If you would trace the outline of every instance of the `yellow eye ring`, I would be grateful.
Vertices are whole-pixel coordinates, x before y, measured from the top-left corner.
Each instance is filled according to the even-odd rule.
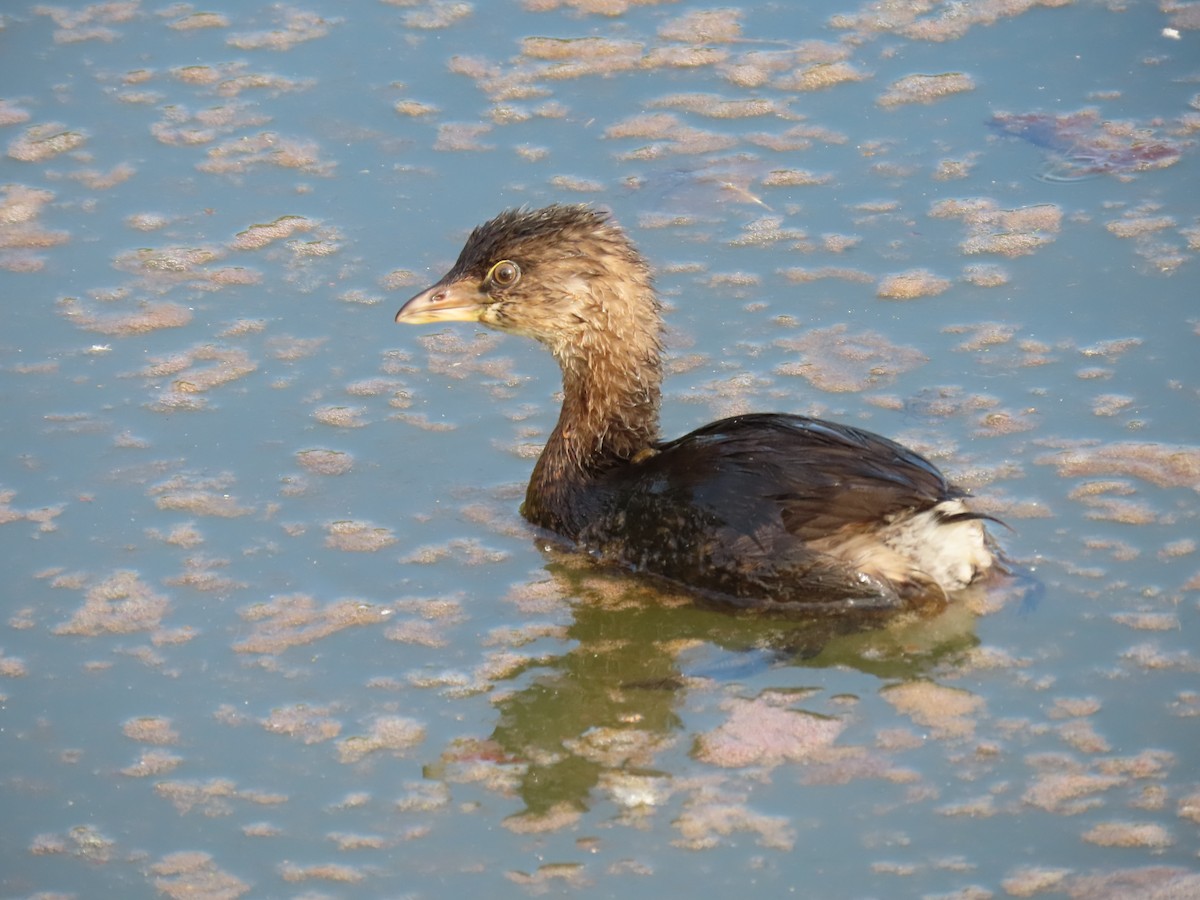
[[[490,284],[502,288],[512,287],[520,278],[521,274],[520,267],[514,262],[510,260],[501,260],[493,265],[486,276],[486,281]]]

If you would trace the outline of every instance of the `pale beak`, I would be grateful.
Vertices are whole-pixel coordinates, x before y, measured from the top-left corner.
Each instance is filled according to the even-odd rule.
[[[448,283],[439,283],[414,296],[403,305],[394,318],[397,323],[416,324],[456,321],[478,321],[487,304],[488,295],[480,290],[477,281],[457,281]]]

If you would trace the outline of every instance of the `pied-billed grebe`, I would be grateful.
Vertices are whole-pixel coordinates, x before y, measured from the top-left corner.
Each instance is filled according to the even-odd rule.
[[[662,316],[648,265],[621,228],[605,213],[587,206],[554,205],[538,210],[509,210],[473,230],[452,269],[431,287],[409,300],[395,316],[402,323],[469,321],[536,339],[548,347],[562,369],[564,399],[559,419],[534,468],[522,511],[527,520],[567,538],[600,559],[678,583],[708,597],[741,605],[802,607],[807,610],[886,610],[928,606],[975,581],[996,562],[980,514],[969,510],[963,496],[926,458],[888,439],[853,427],[796,415],[755,413],[719,420],[673,441],[660,441],[658,423],[662,374]]]

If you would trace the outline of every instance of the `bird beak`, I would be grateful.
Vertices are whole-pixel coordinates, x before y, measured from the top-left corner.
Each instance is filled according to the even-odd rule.
[[[485,299],[487,295],[480,291],[478,283],[470,281],[456,281],[447,283],[440,282],[413,297],[404,304],[395,316],[396,323],[415,324],[456,321],[478,321],[486,306]]]

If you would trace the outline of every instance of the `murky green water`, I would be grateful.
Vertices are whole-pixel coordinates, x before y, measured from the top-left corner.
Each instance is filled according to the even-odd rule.
[[[519,896],[551,892],[630,897],[758,891],[769,897],[1200,895],[1197,492],[1200,488],[1196,150],[1200,102],[1196,12],[1187,4],[803,4],[722,9],[654,2],[419,3],[415,2],[239,6],[9,5],[0,17],[0,282],[6,318],[0,341],[0,549],[6,572],[0,640],[0,892],[5,896]],[[1015,529],[1002,542],[1041,585],[996,584],[933,620],[866,633],[703,610],[587,568],[537,540],[515,513],[533,459],[556,416],[557,371],[537,346],[469,329],[400,329],[390,321],[398,304],[445,269],[469,228],[507,206],[585,200],[610,206],[656,265],[670,315],[672,361],[663,421],[669,435],[737,410],[774,409],[838,417],[902,439],[933,456]]]

